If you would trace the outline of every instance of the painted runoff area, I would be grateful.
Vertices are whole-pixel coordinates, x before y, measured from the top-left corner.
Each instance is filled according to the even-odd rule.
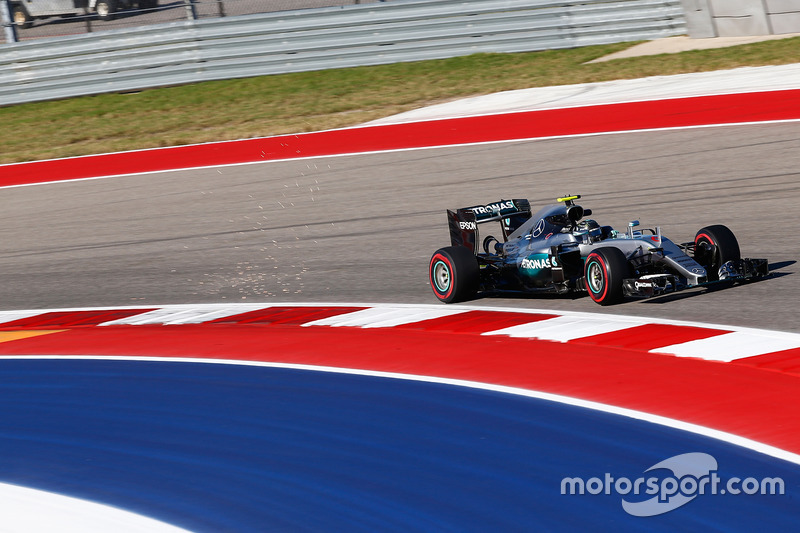
[[[309,529],[409,530],[563,529],[614,523],[620,529],[641,529],[643,520],[621,510],[622,501],[637,498],[612,493],[559,495],[559,483],[564,476],[604,477],[600,470],[633,479],[669,456],[700,450],[717,458],[721,474],[755,478],[781,477],[785,495],[715,495],[647,520],[647,529],[699,528],[710,523],[729,529],[746,529],[765,524],[784,529],[798,519],[792,496],[799,488],[800,433],[796,416],[800,346],[794,335],[715,326],[521,310],[320,304],[295,306],[139,308],[3,312],[0,327],[3,405],[12,405],[0,444],[5,462],[2,490],[18,499],[33,498],[27,487],[56,501],[61,495],[87,502],[70,508],[124,509],[163,524],[197,530],[280,530]],[[194,167],[568,135],[800,119],[799,90],[719,95],[459,118],[3,166],[0,170],[2,187]],[[90,531],[78,511],[59,518],[63,531],[72,519],[76,531]]]
[[[614,530],[704,530],[710,524],[725,530],[793,530],[797,517],[794,495],[800,486],[799,466],[716,439],[630,418],[525,395],[427,380],[288,367],[149,360],[55,359],[8,359],[0,368],[3,381],[17,384],[0,388],[0,401],[18,406],[6,415],[0,447],[4,458],[13,458],[2,475],[7,482],[74,496],[193,531],[461,531],[596,530],[614,526]],[[735,478],[750,480],[780,479],[784,494],[752,491],[738,494],[706,493],[670,512],[643,518],[622,511],[622,501],[646,506],[652,496],[614,493],[561,494],[560,483],[565,476],[617,480],[654,476],[644,470],[662,460],[698,449],[715,458],[724,488]],[[120,531],[91,523],[84,531]],[[670,475],[655,479],[668,492]],[[69,531],[62,522],[45,530]]]
[[[800,433],[795,415],[800,371],[760,364],[762,359],[800,360],[800,335],[611,316],[594,325],[592,315],[452,306],[298,304],[277,306],[218,305],[0,312],[1,400],[10,406],[0,456],[12,459],[2,479],[10,486],[30,486],[137,513],[164,524],[195,530],[442,530],[586,528],[613,522],[623,529],[640,529],[642,519],[621,511],[621,501],[645,505],[650,496],[610,493],[563,495],[558,484],[565,477],[638,479],[649,466],[669,457],[698,449],[716,458],[721,478],[781,479],[784,494],[704,494],[697,503],[648,519],[648,530],[692,529],[710,521],[725,529],[750,528],[763,523],[784,529],[798,518],[790,494],[800,488]],[[699,340],[719,339],[722,353],[729,335],[761,338],[761,355],[738,358],[698,352],[679,358],[667,352]]]

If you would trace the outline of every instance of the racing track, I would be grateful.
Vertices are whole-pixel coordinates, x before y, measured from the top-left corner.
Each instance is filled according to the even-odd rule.
[[[667,237],[688,241],[702,225],[725,222],[738,236],[745,256],[769,258],[777,274],[773,279],[708,294],[701,290],[603,309],[584,298],[484,299],[478,305],[573,310],[656,317],[800,331],[795,304],[800,298],[797,269],[800,192],[798,164],[800,124],[784,123],[615,134],[300,160],[152,174],[0,190],[4,210],[0,216],[0,308],[7,309],[220,302],[347,301],[435,303],[427,282],[427,262],[434,249],[449,244],[444,209],[513,197],[528,197],[536,207],[566,193],[579,193],[601,223],[624,227],[628,220],[639,219],[645,227],[660,225]]]
[[[665,457],[699,447],[719,458],[726,471],[756,476],[781,475],[792,495],[799,484],[794,466],[657,428],[555,406],[558,413],[541,410],[539,403],[429,384],[394,383],[354,376],[315,376],[303,371],[209,367],[200,360],[161,361],[25,360],[25,354],[68,354],[68,339],[90,341],[76,353],[110,353],[102,338],[121,349],[189,350],[188,354],[228,352],[217,340],[188,342],[194,334],[214,329],[179,326],[84,328],[88,316],[46,315],[44,331],[15,331],[35,318],[9,321],[7,375],[3,404],[13,405],[1,455],[10,459],[4,480],[119,507],[187,527],[253,529],[266,523],[307,524],[309,516],[341,530],[368,515],[382,524],[455,524],[489,530],[503,517],[510,524],[563,524],[565,516],[638,529],[639,519],[621,515],[619,497],[579,501],[554,498],[550,480],[564,475],[564,465],[593,450],[577,471],[591,476],[600,465],[632,476]],[[603,221],[619,225],[634,217],[662,224],[668,236],[690,238],[700,225],[724,220],[739,234],[749,253],[771,257],[781,277],[705,296],[672,298],[668,304],[633,302],[610,311],[794,329],[794,246],[771,256],[780,239],[755,241],[759,233],[794,220],[796,125],[766,125],[613,135],[297,161],[6,189],[4,271],[17,300],[5,299],[8,308],[236,301],[375,300],[432,302],[424,273],[430,251],[446,242],[443,207],[527,195],[537,204],[579,187]],[[642,357],[593,347],[593,365],[569,364],[563,356],[570,345],[542,342],[556,357],[528,357],[537,341],[504,339],[521,361],[549,363],[574,380],[582,369],[604,393],[624,393],[622,375],[634,373],[635,399],[657,401],[656,388],[670,391],[660,408],[690,406],[693,418],[710,413],[733,415],[732,430],[751,435],[738,409],[723,409],[732,399],[745,404],[767,440],[794,438],[774,413],[765,421],[756,396],[772,401],[791,415],[792,375],[666,356]],[[782,530],[795,521],[791,496],[741,500],[723,498],[648,522],[649,528],[752,527],[766,523]],[[338,342],[300,342],[303,335],[351,336],[351,328],[302,328],[302,333],[277,326],[240,325],[236,335],[220,335],[272,359],[281,354],[280,334],[288,335],[315,359],[331,356],[347,369],[365,366],[337,358],[356,355],[375,363],[377,354]],[[517,372],[496,358],[494,337],[453,335],[437,350],[423,332],[403,332],[404,347],[426,364],[443,357],[454,374],[472,367],[463,354],[516,376],[553,379],[553,371]],[[568,300],[486,300],[489,304],[599,311],[585,299]],[[536,446],[552,436],[560,453],[543,461],[556,471],[544,473],[523,466],[546,457]],[[769,379],[775,389],[739,383],[727,389],[725,376]],[[661,371],[649,380],[633,368],[675,365],[672,381]],[[158,479],[173,470],[190,483],[189,494]],[[511,471],[521,490],[504,492],[485,480],[505,480]],[[432,474],[427,465],[449,465],[452,447],[457,442],[458,466]],[[776,300],[785,312],[778,325],[767,312]],[[471,427],[491,428],[490,437],[461,429],[461,419]],[[389,497],[361,510],[366,488],[370,496]],[[435,498],[417,506],[415,497],[423,487]],[[412,462],[395,462],[396,450],[411,451]],[[417,413],[402,410],[424,401],[424,424]],[[596,425],[592,441],[573,429]],[[482,517],[475,509],[495,509],[494,500],[505,509]],[[655,196],[651,214],[636,205]],[[474,417],[496,407],[500,419]],[[286,502],[287,486],[304,489]],[[544,417],[544,426],[530,418],[534,408]],[[357,339],[370,343],[369,330],[360,330]],[[407,342],[414,337],[426,346],[422,351]],[[563,419],[570,428],[556,429],[552,421]],[[615,177],[600,184],[593,179],[599,174]],[[78,324],[65,330],[55,318]],[[180,342],[162,342],[171,331]],[[453,349],[456,339],[470,348]],[[392,332],[372,331],[386,340]],[[138,334],[144,345],[130,342]]]

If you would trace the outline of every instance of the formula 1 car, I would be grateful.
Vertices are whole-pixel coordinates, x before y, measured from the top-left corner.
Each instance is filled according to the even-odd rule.
[[[561,294],[585,290],[597,304],[606,305],[620,302],[626,297],[651,297],[694,287],[723,284],[763,277],[769,273],[768,260],[741,258],[737,237],[724,225],[710,225],[699,230],[693,242],[677,244],[663,236],[660,229],[639,229],[639,221],[629,222],[627,231],[621,232],[585,218],[593,213],[574,203],[580,195],[562,197],[532,215],[529,202],[523,199],[503,200],[494,203],[446,211],[452,246],[437,250],[429,262],[429,282],[436,297],[443,302],[450,303],[473,298],[479,293],[530,293],[547,292]],[[499,220],[502,242],[490,234],[482,242],[482,251],[478,250],[478,225]]]

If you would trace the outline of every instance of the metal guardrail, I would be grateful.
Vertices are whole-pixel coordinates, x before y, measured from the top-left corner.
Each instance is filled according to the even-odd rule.
[[[570,2],[546,0],[411,0],[402,2],[359,5],[180,22],[5,45],[0,47],[0,105],[232,78],[453,57],[481,52],[522,52],[658,38],[686,33],[686,24],[679,0],[587,0]]]
[[[113,0],[114,11],[101,19],[92,5],[99,0],[0,0],[0,14],[5,3],[9,3],[11,9],[17,8],[18,27],[15,33],[8,25],[5,32],[0,32],[0,45],[4,41],[1,35],[5,33],[5,42],[25,41],[47,37],[59,37],[186,20],[213,18],[305,9],[385,2],[404,1],[400,0]],[[85,6],[78,9],[75,4]],[[25,10],[19,14],[20,6]]]

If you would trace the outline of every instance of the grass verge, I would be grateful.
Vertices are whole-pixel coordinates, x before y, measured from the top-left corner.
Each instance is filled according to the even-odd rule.
[[[97,153],[303,132],[350,126],[438,102],[507,90],[725,69],[748,66],[800,63],[800,37],[723,48],[625,59],[590,64],[586,62],[629,47],[636,43],[628,43],[518,54],[481,54],[442,60],[270,76],[152,89],[130,94],[110,94],[12,106],[0,108],[0,163],[56,158]]]

